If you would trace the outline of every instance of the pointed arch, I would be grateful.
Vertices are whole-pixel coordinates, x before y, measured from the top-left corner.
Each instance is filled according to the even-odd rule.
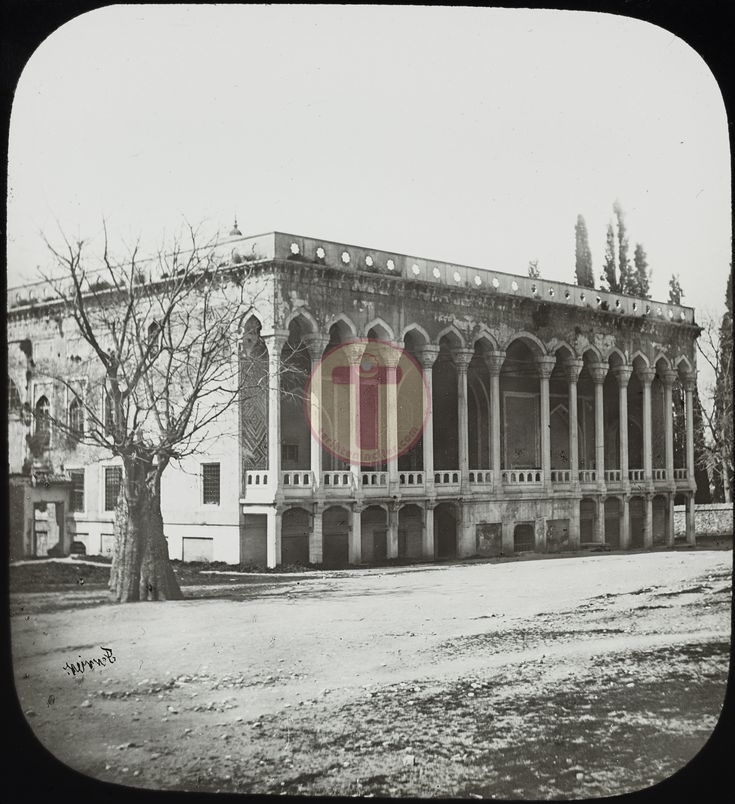
[[[484,323],[475,331],[471,337],[470,344],[473,348],[477,348],[478,345],[481,345],[484,351],[498,351],[498,342],[495,336],[490,331]]]
[[[392,328],[382,318],[378,317],[367,324],[364,329],[365,337],[371,337],[369,334],[371,330],[375,330],[377,334],[377,339],[390,342],[394,342],[395,336]]]
[[[503,345],[503,348],[506,352],[510,346],[516,341],[520,341],[526,344],[532,352],[542,355],[546,355],[547,351],[545,346],[541,340],[534,334],[526,331],[520,331],[512,334]]]
[[[593,344],[588,344],[582,351],[581,356],[586,363],[591,362],[602,362],[602,357],[600,351]]]
[[[650,361],[649,359],[642,350],[637,350],[631,357],[630,364],[635,366],[637,361],[642,362],[648,369],[650,366]]]
[[[327,331],[331,331],[333,327],[337,327],[341,335],[347,335],[352,338],[357,338],[357,328],[348,316],[343,313],[337,315],[330,318],[327,323]]]
[[[674,360],[673,365],[675,369],[681,373],[693,373],[694,371],[691,363],[688,358],[684,355],[678,355]]]
[[[671,368],[671,363],[668,357],[661,352],[657,352],[655,356],[653,362],[653,366],[658,367],[659,363],[663,363],[664,370]]]
[[[613,347],[608,356],[608,363],[612,366],[626,366],[628,365],[625,354],[617,347]]]
[[[421,325],[414,323],[412,323],[405,326],[402,331],[400,337],[401,342],[404,342],[407,336],[412,333],[415,333],[423,338],[424,343],[421,345],[427,345],[431,343],[431,339],[426,330]]]
[[[299,308],[292,311],[286,319],[284,325],[285,329],[289,329],[292,322],[299,322],[303,321],[302,329],[304,334],[314,334],[319,332],[319,326],[315,318],[309,311],[304,308]]]
[[[552,347],[548,349],[549,354],[559,356],[559,353],[562,353],[562,357],[577,358],[577,351],[565,340],[557,340]]]
[[[436,340],[437,345],[441,344],[442,339],[446,338],[450,341],[454,341],[453,347],[465,347],[465,341],[458,328],[454,324],[450,324],[438,333]]]

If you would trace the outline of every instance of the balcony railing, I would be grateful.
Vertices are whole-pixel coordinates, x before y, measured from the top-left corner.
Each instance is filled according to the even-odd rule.
[[[687,474],[687,468],[674,468],[674,477],[675,481],[685,481],[688,479]]]
[[[566,469],[562,470],[558,470],[552,469],[550,473],[551,477],[551,482],[559,484],[567,484],[571,483],[571,470]]]
[[[652,470],[653,476],[653,481],[667,481],[667,472],[665,468],[655,468]]]
[[[388,476],[386,472],[365,472],[360,475],[362,488],[383,487],[387,487],[387,482]]]
[[[509,485],[522,485],[526,486],[533,485],[541,485],[543,477],[541,469],[533,469],[531,470],[506,470],[502,472],[502,483]]]
[[[434,481],[435,485],[456,485],[460,483],[460,475],[459,471],[452,470],[448,471],[443,471],[435,472],[434,477]]]
[[[597,479],[597,471],[593,469],[584,469],[579,471],[579,480],[581,484],[592,484],[596,483]]]
[[[628,474],[630,481],[637,482],[644,482],[645,478],[645,473],[643,469],[629,469]]]
[[[473,484],[492,484],[493,480],[493,473],[491,470],[477,469],[469,470],[469,482]]]
[[[329,472],[324,472],[322,478],[323,486],[331,488],[349,488],[353,487],[352,473],[345,471],[331,471]]]
[[[283,471],[281,474],[281,485],[286,488],[309,488],[313,487],[313,475],[311,471],[301,470],[299,471]]]
[[[606,484],[610,484],[619,483],[622,481],[622,471],[619,469],[610,469],[605,471],[605,480]]]
[[[416,472],[403,472],[399,473],[399,486],[422,486],[424,482],[424,474],[421,470]]]
[[[253,486],[264,486],[268,484],[268,478],[269,472],[267,471],[246,471],[246,484],[248,487]]]

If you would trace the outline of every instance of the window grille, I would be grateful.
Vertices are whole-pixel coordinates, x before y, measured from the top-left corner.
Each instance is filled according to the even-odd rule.
[[[105,511],[113,511],[116,506],[122,482],[122,471],[121,467],[105,467],[105,485],[104,489],[105,499]]]
[[[72,482],[71,489],[71,508],[72,512],[84,512],[85,508],[85,475],[84,470],[72,470],[70,473]]]
[[[202,496],[203,504],[220,505],[220,463],[207,463],[202,465]]]

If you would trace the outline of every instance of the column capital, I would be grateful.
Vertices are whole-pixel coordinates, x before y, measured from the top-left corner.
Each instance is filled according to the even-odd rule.
[[[323,355],[329,343],[329,339],[326,335],[314,334],[306,335],[303,340],[313,362],[318,361]]]
[[[608,371],[609,367],[606,362],[591,362],[586,365],[594,383],[601,385],[604,381]]]
[[[488,369],[491,375],[498,375],[500,372],[506,356],[506,352],[502,350],[484,352],[483,356]]]
[[[671,388],[678,376],[677,372],[672,369],[668,368],[661,371],[660,377],[662,384],[667,388]]]
[[[655,377],[656,375],[656,370],[652,368],[648,367],[644,367],[640,368],[636,368],[635,371],[637,376],[641,383],[645,385],[650,385]]]
[[[396,344],[388,342],[382,343],[373,343],[367,344],[366,349],[375,350],[379,355],[381,360],[386,367],[395,368],[399,362],[403,351],[401,347]]]
[[[465,348],[460,348],[452,350],[452,354],[458,373],[466,373],[473,356],[475,355],[474,350]]]
[[[556,357],[553,355],[537,355],[535,358],[535,363],[537,367],[540,378],[544,379],[548,379],[551,375],[556,364]]]
[[[564,368],[566,376],[569,382],[576,383],[578,379],[584,364],[583,360],[580,358],[570,358],[564,363]]]
[[[618,383],[619,387],[626,388],[633,371],[632,367],[624,365],[618,365],[612,368],[612,373],[615,377]]]
[[[352,514],[361,514],[365,508],[365,507],[362,501],[356,501],[351,504]]]
[[[439,346],[428,344],[424,346],[419,355],[419,361],[423,369],[427,370],[432,368],[438,356],[440,350]]]
[[[682,379],[682,383],[685,391],[689,392],[693,392],[696,387],[696,372],[687,372]]]
[[[354,366],[359,364],[365,351],[367,345],[367,341],[354,341],[340,345],[349,363]]]

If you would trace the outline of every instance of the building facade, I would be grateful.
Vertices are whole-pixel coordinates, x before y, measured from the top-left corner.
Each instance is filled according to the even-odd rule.
[[[242,237],[237,231],[220,249],[223,260],[247,267],[255,308],[237,331],[246,396],[206,455],[164,475],[162,493],[170,557],[268,565],[307,563],[342,566],[402,557],[421,559],[571,550],[593,544],[622,550],[674,544],[674,504],[687,505],[686,541],[694,543],[693,389],[696,378],[695,341],[699,332],[692,309],[565,284],[281,233]],[[425,392],[419,413],[421,435],[397,456],[366,463],[360,453],[325,449],[321,435],[325,418],[357,421],[362,387],[318,401],[304,391],[325,357],[342,348],[356,366],[367,353],[405,353],[422,371]],[[73,356],[71,329],[47,313],[40,286],[14,290],[9,294],[10,470],[43,487],[44,476],[29,460],[26,436],[33,437],[27,409],[65,404],[63,396],[34,379],[32,356],[44,351],[62,361]],[[48,475],[69,481],[68,504],[62,516],[65,544],[83,541],[88,552],[109,552],[119,466],[81,449],[51,443]],[[376,398],[375,421],[389,433],[406,407],[417,403],[399,380],[385,384]],[[35,512],[18,543],[20,552],[38,554],[40,546]],[[360,439],[348,425],[346,439]]]

